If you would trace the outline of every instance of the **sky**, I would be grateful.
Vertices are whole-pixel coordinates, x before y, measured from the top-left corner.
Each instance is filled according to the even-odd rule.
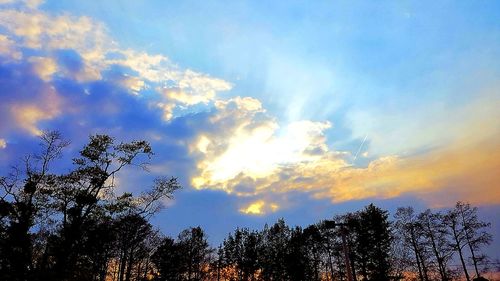
[[[489,251],[498,258],[500,248],[500,68],[500,1],[159,1],[0,0],[0,171],[3,175],[23,155],[36,149],[37,138],[43,130],[58,130],[72,142],[66,153],[75,155],[92,134],[106,133],[121,141],[144,139],[151,143],[155,154],[148,173],[131,167],[117,177],[119,192],[137,193],[150,186],[154,176],[177,176],[183,188],[152,221],[164,232],[173,236],[188,226],[202,226],[215,245],[237,226],[257,229],[282,217],[291,225],[307,225],[337,214],[358,210],[372,202],[393,213],[397,207],[412,205],[418,210],[448,208],[461,199],[479,207],[481,216],[492,223],[492,231],[496,239]]]

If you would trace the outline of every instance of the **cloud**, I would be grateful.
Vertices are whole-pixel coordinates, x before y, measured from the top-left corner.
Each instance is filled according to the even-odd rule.
[[[35,9],[36,8],[44,2],[44,0],[26,0],[22,1],[24,2],[26,6],[32,9]]]
[[[36,8],[44,2],[44,0],[0,0],[0,5],[11,4],[17,3],[21,3],[27,7],[31,9],[35,9]]]
[[[496,204],[500,203],[499,183],[500,177],[496,171],[500,164],[500,153],[495,142],[488,141],[481,143],[462,145],[458,143],[448,147],[439,148],[420,155],[402,158],[396,157],[386,157],[373,161],[365,168],[349,168],[340,170],[335,173],[326,167],[319,167],[314,171],[308,171],[307,173],[323,179],[314,183],[317,188],[323,182],[324,188],[314,189],[314,198],[329,198],[334,202],[372,198],[392,198],[406,194],[412,194],[432,204],[450,205],[459,200],[466,200],[472,203],[485,204]],[[295,184],[291,181],[282,184],[294,189],[302,189],[305,185]],[[446,196],[435,197],[438,194],[446,194]]]
[[[263,215],[267,213],[274,212],[275,212],[279,209],[279,205],[275,203],[270,203],[266,202],[263,200],[258,200],[256,201],[251,203],[246,206],[242,207],[239,211],[242,213],[249,215]]]
[[[14,41],[8,37],[4,35],[0,34],[0,56],[16,60],[18,60],[22,58],[22,54],[17,48]]]
[[[170,121],[181,112],[174,110],[181,105],[183,109],[201,103],[207,106],[216,99],[217,92],[231,89],[231,84],[223,80],[187,69],[183,69],[172,63],[167,57],[135,50],[122,48],[112,38],[103,24],[88,17],[65,14],[54,15],[36,8],[41,1],[10,1],[0,9],[0,51],[2,74],[2,96],[0,132],[4,134],[15,131],[24,131],[34,135],[39,134],[48,121],[63,121],[57,118],[63,118],[68,122],[73,121],[82,126],[95,126],[98,122],[93,117],[107,115],[106,120],[117,125],[119,116],[133,117],[123,102],[126,100],[140,105],[135,109],[153,113],[141,113],[136,115],[148,115],[161,121]],[[173,96],[164,95],[163,88],[181,89],[183,96]],[[133,101],[121,94],[133,94],[137,99]],[[102,125],[107,123],[101,119]],[[88,114],[95,114],[91,118]]]
[[[169,83],[174,86],[192,91],[196,94],[205,93],[213,97],[217,91],[230,89],[231,85],[223,80],[211,77],[188,69],[186,70],[180,69],[165,56],[156,54],[150,54],[145,52],[121,48],[108,33],[107,28],[101,23],[84,16],[77,17],[68,14],[58,15],[53,15],[34,9],[21,9],[6,9],[0,10],[0,24],[11,37],[15,37],[17,45],[25,48],[38,49],[46,51],[61,50],[72,50],[81,56],[84,72],[94,74],[80,80],[101,79],[94,73],[99,73],[114,65],[120,65],[129,69],[142,79],[157,83]]]
[[[498,122],[494,119],[499,115],[496,109],[500,102],[498,93],[500,86],[497,82],[485,82],[469,93],[471,97],[461,105],[459,101],[451,102],[429,102],[421,104],[416,104],[409,107],[400,106],[395,108],[388,109],[377,106],[364,107],[349,111],[346,116],[345,126],[352,130],[353,136],[362,139],[367,134],[369,139],[368,153],[373,156],[379,156],[394,154],[409,155],[423,149],[428,149],[449,144],[458,140],[469,142],[474,142],[481,138],[496,138],[495,134],[498,130]],[[455,93],[458,97],[464,93]]]
[[[301,192],[317,199],[330,199],[333,203],[374,198],[393,198],[404,195],[414,195],[434,206],[452,204],[458,200],[466,200],[472,203],[485,204],[499,204],[500,178],[497,171],[500,166],[500,151],[497,144],[500,139],[500,128],[496,120],[500,120],[498,99],[492,98],[488,92],[455,111],[458,116],[469,116],[458,123],[449,125],[451,136],[447,135],[449,143],[439,144],[426,150],[409,154],[378,156],[369,161],[366,167],[353,166],[350,162],[354,156],[349,152],[332,150],[328,145],[325,131],[332,127],[329,123],[304,120],[289,123],[282,126],[266,112],[257,99],[239,97],[225,101],[216,102],[216,109],[209,117],[211,127],[206,131],[201,130],[191,144],[191,153],[197,160],[197,171],[192,179],[193,186],[198,189],[213,189],[244,197],[274,198],[280,202],[280,196],[293,192]],[[243,214],[265,214],[265,199],[259,199],[239,209]],[[440,120],[437,124],[438,128],[444,128],[445,121]],[[437,194],[447,194],[447,196],[436,198]]]
[[[209,119],[214,131],[202,133],[192,146],[192,151],[202,154],[198,163],[200,175],[192,180],[192,184],[197,188],[221,188],[229,192],[238,192],[230,181],[234,179],[247,177],[253,179],[264,178],[271,175],[281,168],[294,163],[311,162],[320,159],[322,154],[327,153],[328,149],[325,143],[324,131],[332,126],[327,122],[297,121],[280,128],[276,120],[266,114],[258,99],[237,97],[229,100],[216,102],[216,112]]]
[[[4,143],[25,134],[31,137],[48,128],[59,128],[70,139],[84,140],[90,132],[108,133],[123,139],[142,137],[150,140],[165,159],[151,168],[155,174],[170,173],[183,176],[183,180],[197,189],[221,190],[238,198],[242,204],[234,208],[245,214],[260,215],[286,209],[294,203],[287,201],[287,194],[302,194],[311,198],[328,199],[335,203],[373,198],[392,198],[407,194],[415,195],[434,205],[443,204],[460,199],[480,203],[499,203],[497,170],[500,165],[498,113],[499,102],[496,88],[477,95],[473,101],[456,109],[446,108],[442,105],[429,106],[427,118],[412,120],[404,109],[393,114],[371,109],[348,112],[347,122],[355,137],[368,135],[366,150],[361,152],[366,158],[365,166],[353,166],[353,154],[331,145],[331,132],[336,132],[338,126],[327,121],[299,119],[306,103],[300,100],[292,102],[284,123],[265,108],[259,99],[248,97],[219,98],[218,93],[233,88],[230,82],[178,66],[165,56],[121,47],[111,36],[104,25],[88,17],[78,17],[68,14],[54,15],[23,4],[19,7],[10,4],[0,11],[0,91],[2,95],[0,106],[0,134]],[[308,78],[298,84],[313,85],[313,78]],[[297,84],[290,83],[296,94],[302,93]]]
[[[2,101],[0,104],[0,133],[8,138],[10,134],[22,132],[32,135],[39,135],[41,131],[40,124],[42,122],[52,120],[61,115],[64,103],[64,98],[60,96],[55,87],[44,80],[49,80],[53,71],[52,66],[42,67],[43,59],[36,58],[36,59],[31,58],[17,62],[7,62],[0,65],[0,90],[2,93]]]
[[[34,71],[41,79],[45,81],[49,81],[50,80],[52,75],[58,70],[57,64],[56,64],[55,60],[49,57],[31,57],[27,60],[32,64]]]
[[[27,104],[10,104],[10,111],[16,124],[21,128],[27,131],[33,135],[40,135],[42,131],[38,128],[37,124],[41,121],[53,119],[61,113],[59,107],[59,98],[55,95],[53,91],[49,91],[45,96],[43,105],[26,103]]]

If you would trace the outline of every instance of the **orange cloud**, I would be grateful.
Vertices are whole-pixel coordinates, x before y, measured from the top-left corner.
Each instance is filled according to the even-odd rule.
[[[326,157],[320,160],[293,164],[287,167],[281,167],[276,171],[264,177],[253,179],[242,175],[223,184],[214,185],[213,188],[224,186],[224,190],[237,195],[254,195],[274,193],[278,194],[293,191],[299,191],[311,194],[314,198],[321,199],[327,198],[334,202],[339,202],[372,198],[392,198],[407,194],[411,194],[421,198],[433,206],[448,206],[459,200],[464,200],[476,204],[500,204],[500,150],[497,142],[485,142],[478,144],[437,149],[421,155],[403,158],[394,156],[381,158],[373,161],[365,168],[358,168],[350,166],[344,161],[335,157],[331,158]],[[262,209],[264,205],[257,202],[240,211],[247,213],[254,213]],[[239,190],[242,186],[247,187],[246,193]]]
[[[311,184],[320,190],[313,188],[315,198],[329,198],[335,202],[362,199],[373,197],[380,198],[390,198],[410,193],[420,197],[433,205],[445,205],[452,204],[458,200],[466,200],[473,203],[482,204],[495,204],[500,203],[500,175],[498,171],[500,167],[500,150],[497,142],[485,142],[466,146],[457,145],[452,147],[437,149],[422,155],[404,158],[388,157],[371,162],[367,168],[353,168],[349,167],[336,172],[330,171],[325,167],[312,172],[316,177],[321,177],[321,181]],[[287,182],[289,188],[299,189],[305,187],[291,182]],[[325,184],[323,188],[318,186]]]
[[[339,202],[372,198],[391,198],[410,194],[421,198],[434,206],[448,205],[462,199],[477,204],[500,204],[500,129],[497,124],[500,117],[495,108],[496,103],[491,100],[480,98],[460,111],[469,118],[458,124],[453,124],[452,138],[442,131],[443,137],[452,140],[446,145],[437,146],[424,153],[414,153],[410,155],[389,155],[376,158],[365,167],[352,166],[347,160],[351,153],[332,150],[327,146],[324,131],[330,127],[328,123],[305,121],[293,122],[281,128],[275,120],[266,114],[259,101],[251,98],[238,98],[216,103],[217,113],[210,120],[218,129],[211,133],[202,133],[191,146],[191,152],[200,158],[197,164],[198,172],[192,179],[193,186],[198,189],[218,189],[237,196],[278,197],[288,192],[304,192],[317,199],[329,199],[333,202]],[[244,213],[253,214],[264,213],[265,201],[259,200],[239,210]],[[456,136],[459,125],[462,129],[462,136]],[[442,121],[438,127],[444,126]]]

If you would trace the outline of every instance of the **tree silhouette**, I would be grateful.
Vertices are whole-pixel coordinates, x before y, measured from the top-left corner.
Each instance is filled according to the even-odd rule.
[[[147,164],[142,160],[152,157],[151,146],[145,141],[134,141],[127,143],[116,143],[114,138],[104,135],[91,136],[87,145],[83,147],[78,158],[73,159],[74,168],[63,174],[50,174],[50,167],[54,161],[59,159],[64,148],[70,144],[57,132],[46,132],[41,135],[40,152],[29,155],[24,160],[22,167],[15,167],[9,175],[0,178],[0,280],[106,280],[118,244],[118,239],[123,232],[118,232],[120,219],[124,218],[142,220],[144,225],[149,225],[145,219],[162,208],[161,200],[166,197],[171,198],[172,193],[180,187],[175,178],[158,178],[153,188],[137,197],[127,194],[118,197],[114,195],[114,177],[125,167],[131,165],[143,167]],[[130,239],[124,280],[131,280],[132,268],[138,268],[134,262],[139,260],[140,254],[137,247],[142,241]],[[134,228],[127,228],[128,232],[133,232]],[[129,249],[134,249],[132,255]]]
[[[118,253],[118,281],[130,281],[137,262],[142,259],[148,254],[146,242],[147,238],[153,234],[153,228],[144,218],[136,214],[129,214],[118,219],[115,225],[117,247]]]
[[[224,272],[224,277],[230,280],[255,280],[256,273],[259,268],[259,257],[258,248],[260,241],[260,237],[256,232],[252,232],[245,228],[242,229],[238,228],[234,232],[234,234],[229,234],[228,238],[225,239],[222,245],[220,254],[221,258],[221,262],[220,266],[227,269],[232,268],[228,272]]]
[[[304,247],[305,247],[309,262],[309,274],[310,280],[320,280],[321,273],[321,269],[323,250],[323,238],[322,234],[319,229],[316,225],[311,225],[304,229],[302,234]]]
[[[212,254],[214,251],[209,245],[204,231],[199,226],[194,228],[186,229],[179,234],[178,239],[178,243],[184,258],[183,259],[184,264],[181,268],[185,269],[183,273],[184,279],[182,280],[195,281],[204,280],[209,274],[210,269],[209,266],[212,260]]]
[[[444,217],[441,213],[432,213],[431,210],[427,210],[418,216],[418,223],[421,228],[422,234],[426,238],[425,244],[430,250],[434,256],[434,260],[437,264],[439,274],[442,281],[446,281],[450,279],[450,273],[446,263],[452,258],[453,252],[453,248],[449,246],[448,238],[450,234],[443,221]]]
[[[149,223],[150,218],[163,208],[162,199],[172,199],[172,194],[180,188],[176,178],[162,177],[156,178],[152,187],[136,195],[128,192],[117,194],[115,179],[126,166],[147,167],[146,161],[153,155],[150,145],[145,141],[119,142],[107,135],[93,135],[73,161],[73,165],[66,173],[56,173],[49,168],[61,157],[64,148],[70,144],[56,132],[45,132],[40,139],[40,151],[29,155],[7,175],[0,178],[0,280],[29,281],[45,280],[120,281],[171,280],[175,281],[228,280],[234,281],[329,280],[346,280],[350,270],[353,280],[456,280],[459,276],[449,268],[450,261],[457,257],[467,280],[485,280],[483,274],[487,259],[482,249],[491,243],[493,237],[487,231],[490,224],[479,219],[478,209],[460,201],[454,207],[443,213],[427,210],[418,214],[410,207],[398,209],[391,223],[388,218],[388,212],[370,204],[360,211],[336,215],[332,218],[336,223],[334,228],[330,219],[304,227],[289,227],[282,218],[271,226],[266,225],[260,231],[237,227],[223,242],[215,253],[201,227],[189,228],[181,232],[175,240],[164,236]]]
[[[264,280],[287,280],[286,259],[288,241],[290,237],[290,229],[282,218],[271,227],[264,227],[262,234],[262,242],[259,248],[259,250],[262,254],[260,265],[262,270],[261,275]]]
[[[356,250],[360,256],[360,260],[358,260],[360,272],[364,280],[388,280],[390,271],[389,256],[391,241],[391,233],[390,224],[388,220],[388,212],[387,212],[371,204],[361,211],[359,213],[359,223],[355,229],[357,233],[357,245]]]
[[[9,280],[27,280],[32,278],[36,267],[33,255],[33,244],[36,234],[31,232],[32,228],[38,221],[42,220],[47,211],[46,208],[51,186],[54,180],[54,175],[50,174],[50,167],[53,161],[60,157],[63,149],[70,144],[65,141],[58,132],[44,132],[40,137],[40,152],[26,156],[23,162],[23,167],[14,167],[12,172],[8,176],[0,178],[0,214],[2,222],[2,243],[0,243],[0,279]]]
[[[176,243],[173,239],[169,237],[165,237],[161,242],[159,246],[155,252],[152,257],[152,261],[155,265],[157,269],[158,273],[155,277],[155,280],[162,281],[178,281],[183,280],[183,273],[186,271],[184,262],[183,261],[184,258],[182,250],[179,244]]]
[[[485,222],[480,221],[477,215],[477,208],[471,206],[467,203],[457,202],[454,209],[449,210],[445,218],[445,223],[450,229],[453,237],[451,245],[459,255],[463,270],[467,280],[470,280],[470,276],[466,266],[465,255],[463,248],[467,247],[470,252],[471,256],[470,258],[477,278],[481,278],[479,266],[481,262],[487,259],[485,255],[480,253],[481,247],[491,244],[492,236],[484,230],[490,226],[490,224]]]
[[[423,233],[421,225],[418,220],[418,218],[412,207],[399,207],[395,215],[396,220],[395,224],[398,234],[398,236],[402,238],[403,246],[408,251],[412,253],[415,262],[410,262],[410,264],[416,264],[420,281],[429,281],[429,254],[424,246],[423,237]]]

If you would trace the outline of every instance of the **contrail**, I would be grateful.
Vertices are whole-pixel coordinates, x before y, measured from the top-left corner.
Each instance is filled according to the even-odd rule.
[[[357,158],[359,153],[360,153],[361,150],[367,138],[367,136],[366,134],[361,144],[358,149],[357,153],[355,155],[353,162],[356,161]]]

